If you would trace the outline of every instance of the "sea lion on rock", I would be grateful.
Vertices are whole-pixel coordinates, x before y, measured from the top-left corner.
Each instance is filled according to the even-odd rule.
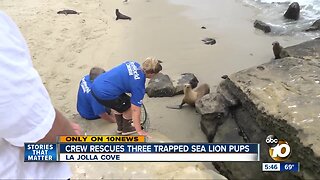
[[[167,108],[174,109],[181,109],[184,104],[187,104],[194,107],[195,106],[195,102],[201,98],[205,95],[210,93],[210,89],[209,85],[205,83],[206,84],[202,84],[193,90],[192,87],[190,84],[186,84],[184,88],[184,97],[180,105],[176,106],[167,106]]]
[[[275,58],[276,59],[280,59],[285,57],[289,57],[289,56],[288,52],[283,49],[283,47],[279,44],[280,43],[276,41],[272,43],[273,47],[273,51]]]
[[[281,57],[280,58],[280,53],[283,48],[284,47],[280,46],[279,42],[276,41],[272,43],[273,47],[273,51],[275,58],[276,59],[280,59]]]
[[[66,14],[64,15],[73,14],[78,14],[79,16],[80,13],[76,11],[72,10],[61,10],[63,11],[58,11],[57,14]]]
[[[131,17],[125,15],[120,13],[118,8],[117,10],[116,8],[115,14],[116,12],[116,20],[120,19],[127,20],[131,20]]]

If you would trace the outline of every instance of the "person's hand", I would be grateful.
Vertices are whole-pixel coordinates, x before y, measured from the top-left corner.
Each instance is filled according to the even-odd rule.
[[[138,135],[147,136],[145,137],[151,138],[152,138],[152,137],[148,135],[148,133],[143,130],[139,130],[141,131],[137,131]]]
[[[70,121],[70,124],[76,135],[82,135],[83,133],[82,129],[81,129],[80,125],[79,125],[76,123]]]

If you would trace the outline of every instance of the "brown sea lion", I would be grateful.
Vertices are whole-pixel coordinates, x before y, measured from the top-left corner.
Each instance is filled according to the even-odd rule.
[[[281,57],[280,58],[280,53],[283,48],[284,47],[280,46],[279,42],[276,41],[272,43],[273,47],[273,51],[275,58],[276,59],[280,59]]]
[[[120,19],[127,20],[131,20],[131,17],[125,15],[120,13],[118,8],[117,10],[116,8],[115,14],[116,12],[116,20]]]
[[[210,93],[210,89],[209,85],[205,83],[206,84],[202,84],[193,90],[192,87],[190,84],[186,84],[184,88],[184,97],[180,105],[176,106],[167,106],[167,108],[174,109],[181,109],[184,104],[187,104],[194,107],[197,100],[201,98],[205,95]]]
[[[287,51],[283,49],[283,47],[279,44],[280,43],[276,41],[272,43],[273,47],[273,51],[275,58],[276,59],[280,59],[285,57],[289,57],[289,55]]]
[[[78,14],[79,16],[80,13],[76,11],[72,10],[61,10],[63,11],[58,11],[57,14],[66,14],[64,15],[73,14]]]

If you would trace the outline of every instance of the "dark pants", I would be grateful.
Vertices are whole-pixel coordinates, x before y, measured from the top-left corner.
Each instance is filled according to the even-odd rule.
[[[130,96],[124,93],[119,96],[118,98],[111,100],[105,100],[99,99],[91,90],[91,92],[93,96],[98,102],[106,107],[113,109],[120,113],[122,113],[126,111],[131,107]]]

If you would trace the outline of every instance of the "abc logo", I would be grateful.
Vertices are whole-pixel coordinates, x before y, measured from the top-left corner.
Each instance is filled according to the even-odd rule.
[[[285,140],[281,139],[279,140],[276,136],[272,135],[268,135],[266,139],[266,143],[269,147],[269,154],[272,159],[276,161],[284,161],[288,159],[290,157],[291,153],[291,149],[289,145]]]

